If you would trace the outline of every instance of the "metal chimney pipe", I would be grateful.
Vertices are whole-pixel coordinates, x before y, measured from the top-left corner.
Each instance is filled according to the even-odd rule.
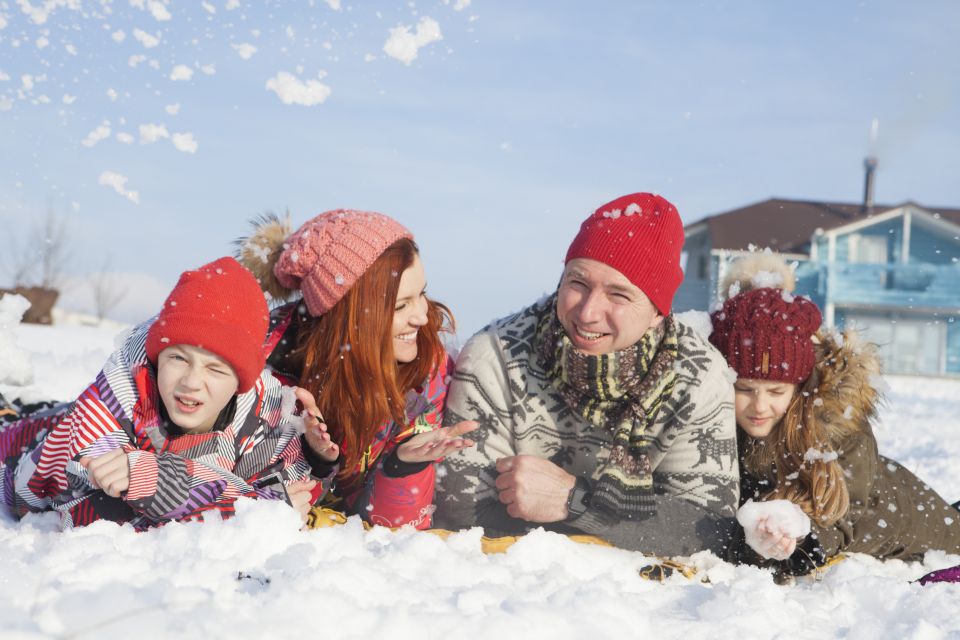
[[[863,212],[867,215],[872,215],[874,204],[874,190],[875,174],[878,162],[876,156],[868,156],[864,159],[865,177],[864,196],[862,208]]]

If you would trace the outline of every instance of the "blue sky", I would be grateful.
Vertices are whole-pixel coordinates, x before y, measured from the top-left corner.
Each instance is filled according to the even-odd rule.
[[[70,231],[70,272],[79,278],[107,262],[131,284],[118,316],[133,321],[152,314],[181,271],[231,251],[230,240],[246,232],[247,220],[266,210],[290,210],[295,225],[328,208],[349,207],[382,211],[408,225],[421,243],[431,294],[454,308],[464,334],[528,303],[554,287],[567,246],[585,215],[611,198],[634,191],[656,191],[677,204],[685,222],[772,197],[859,201],[870,121],[879,118],[877,201],[960,207],[960,38],[960,2],[521,2],[498,0],[399,2],[207,0],[207,9],[198,2],[0,0],[0,223],[13,242],[22,242],[30,225],[50,208],[67,219]],[[406,26],[412,38],[420,24],[422,39],[410,64],[383,51],[393,28]],[[315,105],[287,104],[266,83],[283,71],[296,78]],[[137,203],[100,181],[111,175],[127,178],[121,190],[138,192]],[[75,280],[64,297],[81,306],[87,288]],[[189,80],[170,79],[179,64],[193,72]],[[247,59],[240,56],[240,44],[257,48]]]

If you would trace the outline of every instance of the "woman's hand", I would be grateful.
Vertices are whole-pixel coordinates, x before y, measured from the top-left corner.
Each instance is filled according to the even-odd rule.
[[[411,437],[398,447],[397,454],[400,460],[407,463],[430,462],[435,461],[451,453],[474,445],[474,441],[461,437],[466,434],[480,427],[477,421],[462,421],[456,425],[421,433]]]
[[[333,462],[337,460],[340,454],[339,447],[331,438],[328,432],[327,426],[322,420],[322,416],[311,392],[297,386],[294,391],[296,397],[302,404],[304,408],[304,435],[309,446],[319,457],[328,462]]]
[[[84,456],[79,459],[80,464],[87,470],[90,484],[95,488],[101,489],[108,495],[118,499],[129,487],[130,473],[127,455],[123,449],[115,449],[95,457]]]

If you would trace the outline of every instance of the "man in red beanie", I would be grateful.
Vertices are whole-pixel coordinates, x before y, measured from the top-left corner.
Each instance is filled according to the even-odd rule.
[[[236,498],[286,499],[305,516],[313,488],[293,418],[281,412],[281,383],[264,370],[263,344],[268,324],[268,307],[255,277],[232,258],[223,258],[183,274],[157,317],[136,327],[77,401],[14,422],[0,431],[0,474],[3,502],[18,516],[37,511],[58,511],[65,529],[103,519],[130,524],[139,530],[173,520],[202,520],[206,511],[215,510],[225,517],[233,514]]]
[[[439,483],[437,523],[450,529],[482,525],[489,535],[515,535],[539,526],[566,533],[594,534],[622,547],[659,555],[686,555],[705,548],[720,554],[732,535],[739,491],[732,387],[723,358],[708,341],[671,315],[672,299],[683,277],[679,262],[684,236],[677,208],[658,195],[636,192],[603,205],[584,221],[568,250],[557,293],[512,316],[496,321],[472,338],[460,353],[447,401],[445,421],[478,420],[482,426],[472,434],[478,446],[447,457],[447,472]]]

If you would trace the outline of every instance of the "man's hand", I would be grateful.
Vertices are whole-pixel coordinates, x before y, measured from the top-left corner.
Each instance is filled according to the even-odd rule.
[[[96,457],[83,456],[79,460],[80,464],[87,470],[92,487],[101,489],[109,496],[118,498],[129,489],[130,472],[127,454],[123,449],[115,449],[109,452]]]
[[[327,462],[333,462],[337,460],[340,452],[337,444],[333,442],[327,430],[327,426],[322,420],[322,416],[312,394],[305,389],[298,387],[294,391],[296,398],[304,405],[304,434],[308,445],[319,457]]]
[[[312,492],[318,482],[311,480],[301,480],[286,485],[286,491],[291,505],[300,515],[305,524],[307,520],[307,516],[312,506]]]
[[[520,455],[501,458],[497,461],[496,467],[499,474],[495,482],[500,502],[507,506],[507,512],[510,516],[531,522],[546,523],[564,520],[568,515],[566,503],[570,492],[576,483],[576,478],[548,460],[531,455]]]
[[[453,426],[436,429],[418,434],[410,438],[398,447],[397,454],[401,461],[408,463],[429,462],[436,461],[451,453],[474,445],[473,441],[462,436],[478,428],[480,423],[473,421],[463,421]]]

